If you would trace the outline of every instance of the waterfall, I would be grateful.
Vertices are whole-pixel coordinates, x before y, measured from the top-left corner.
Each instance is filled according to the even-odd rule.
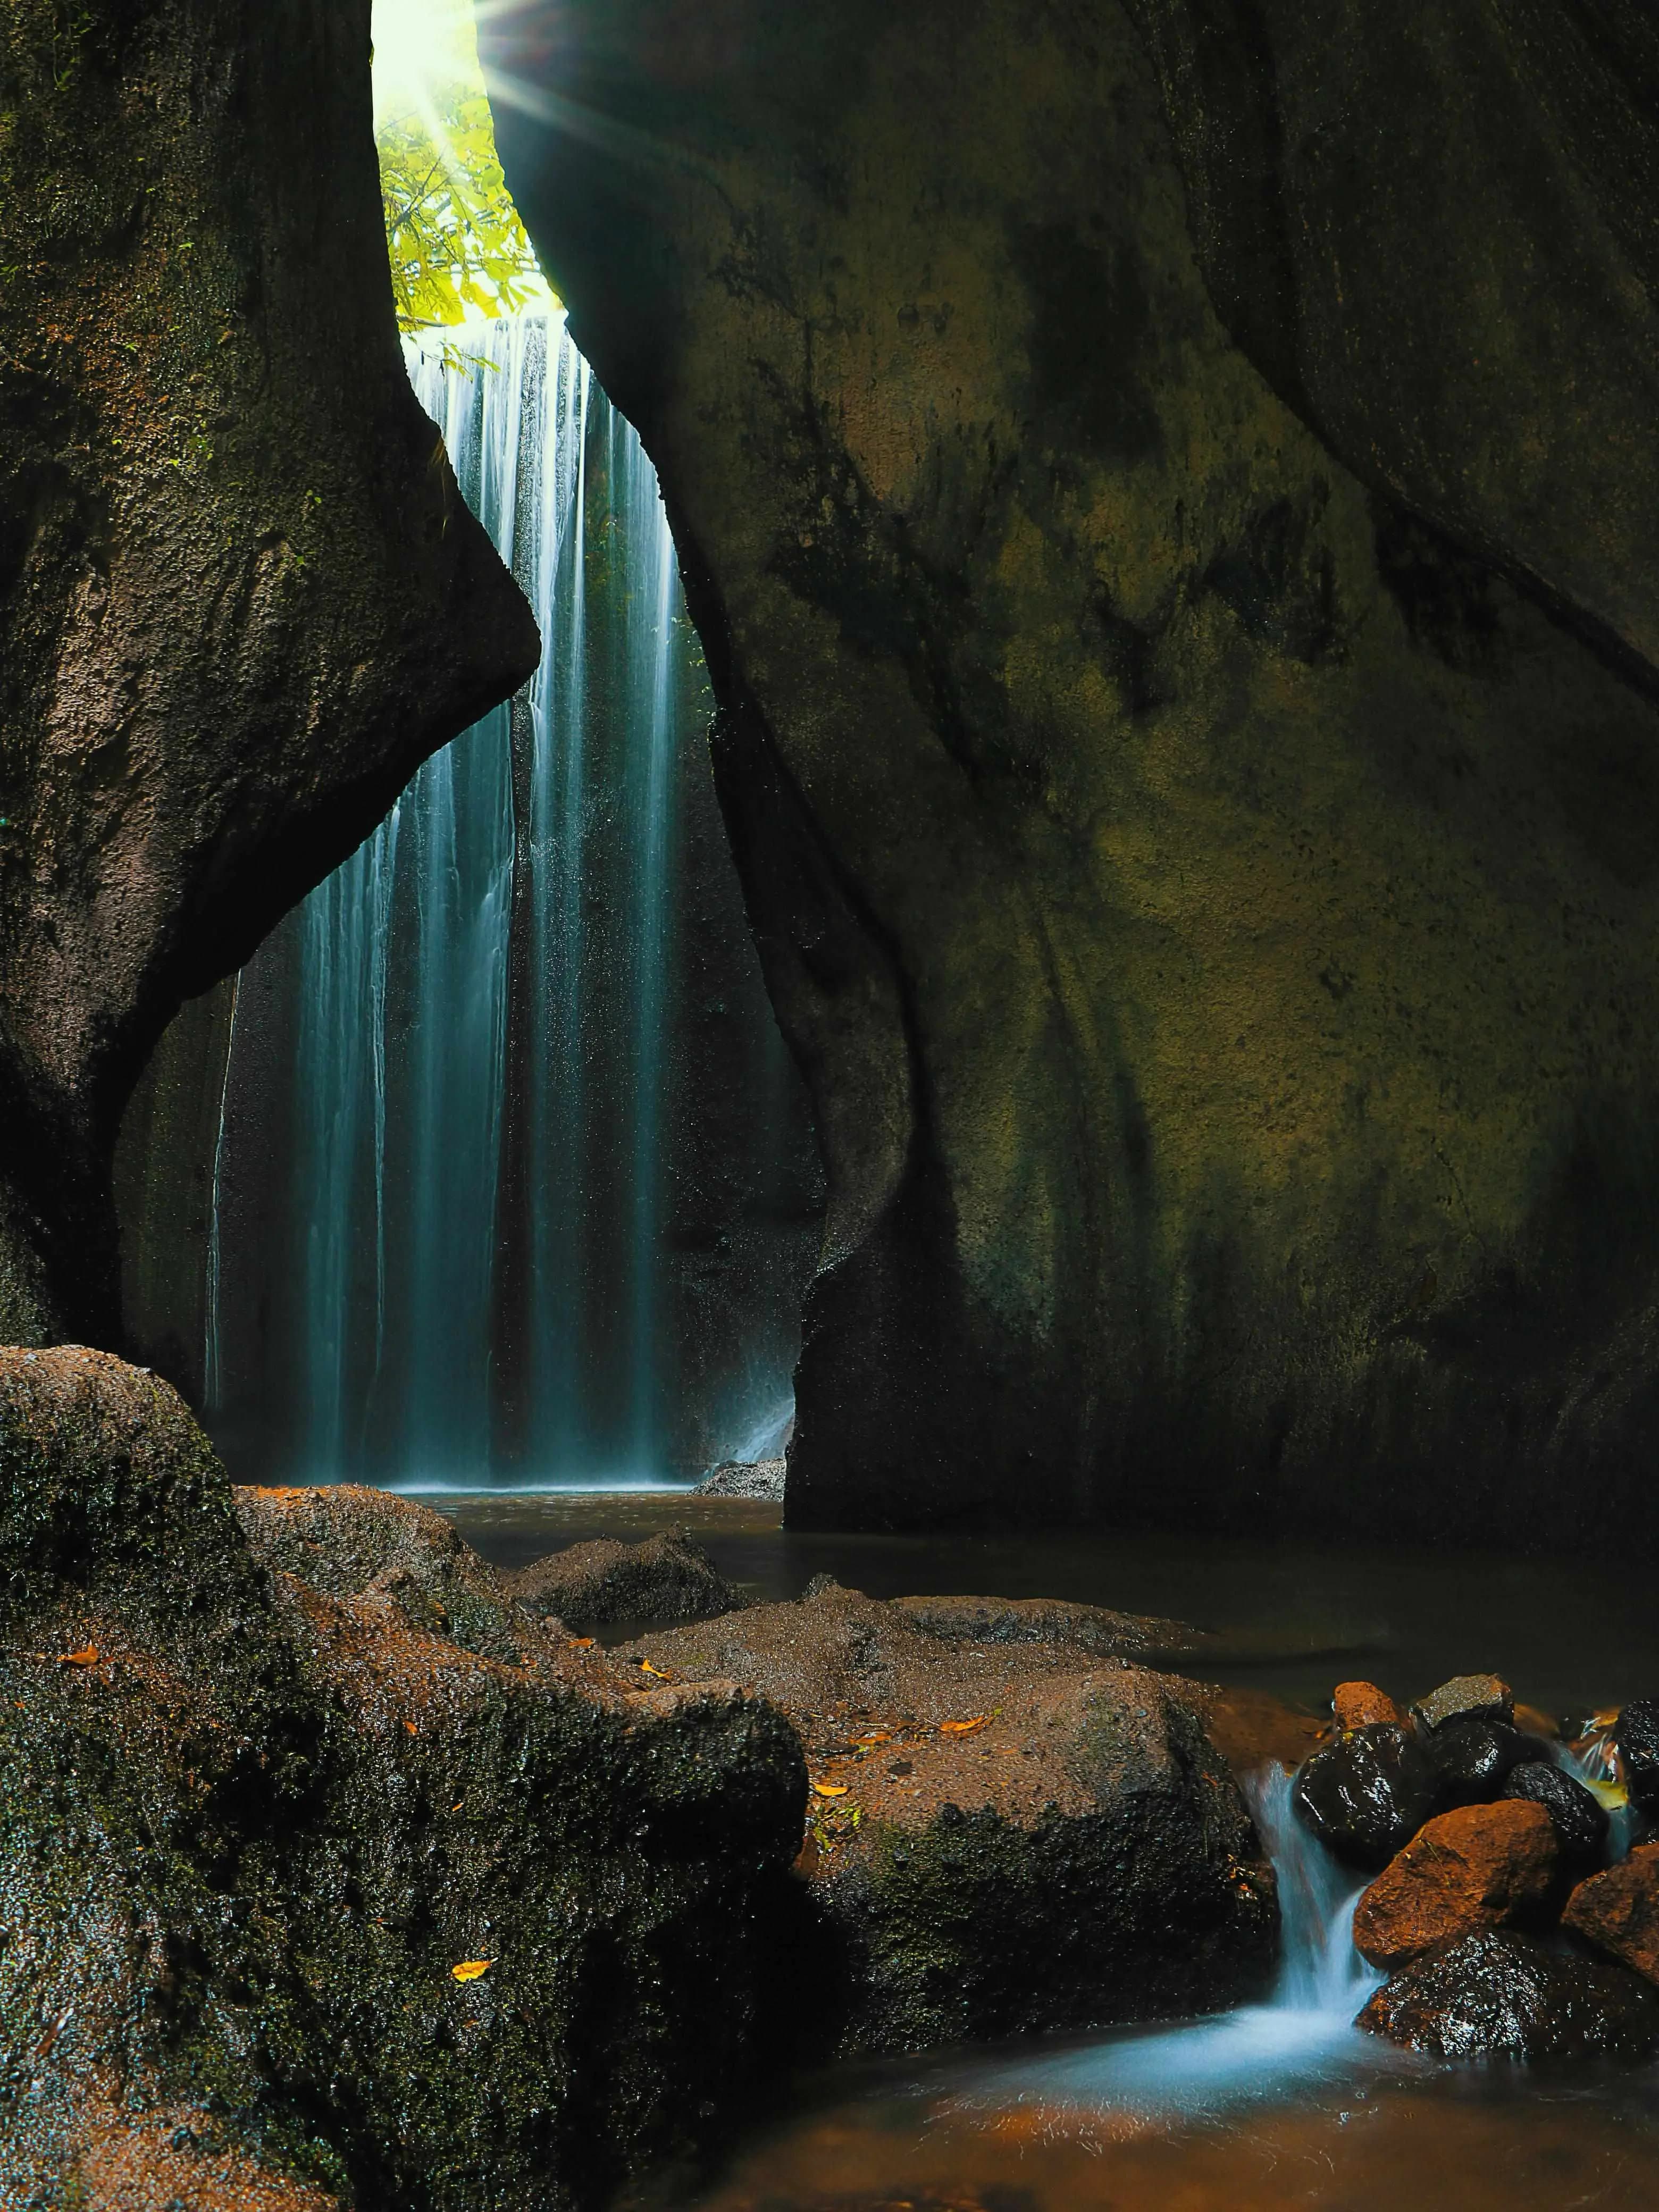
[[[1274,1871],[1281,1918],[1281,1966],[1268,2000],[1180,2026],[1132,2028],[1078,2051],[994,2069],[958,2101],[963,2111],[999,2110],[1015,2103],[1076,2113],[1208,2119],[1223,2112],[1273,2103],[1291,2094],[1309,2095],[1328,2085],[1354,2082],[1411,2062],[1352,2026],[1358,2011],[1383,1978],[1361,1960],[1352,1940],[1352,1914],[1364,1883],[1339,1864],[1294,1815],[1291,1773],[1275,1764],[1250,1779],[1244,1792]]]
[[[1312,1835],[1293,1811],[1293,1774],[1276,1763],[1251,1778],[1245,1792],[1276,1877],[1281,1925],[1281,1964],[1272,2005],[1279,2011],[1352,2020],[1382,1979],[1362,1960],[1352,1942],[1352,1926],[1355,1905],[1364,1885]]]
[[[684,806],[697,807],[705,879],[718,823],[697,720],[705,684],[655,474],[635,431],[601,392],[556,313],[538,313],[465,329],[470,369],[409,349],[411,382],[441,433],[460,488],[526,590],[541,628],[543,659],[529,686],[425,764],[384,823],[257,957],[292,1030],[259,1063],[291,1070],[291,1094],[244,1108],[239,1179],[283,1186],[257,1217],[277,1223],[269,1251],[222,1249],[217,1158],[208,1317],[210,1414],[235,1393],[226,1373],[264,1362],[235,1432],[286,1427],[262,1472],[295,1480],[356,1479],[447,1487],[501,1481],[650,1480],[779,1402],[793,1356],[770,1315],[798,1313],[810,1216],[750,1231],[732,1310],[766,1305],[754,1344],[698,1350],[702,1430],[675,1398],[675,1360],[714,1303],[702,1277],[687,1290],[683,1252],[719,1252],[724,1234],[678,1219],[698,1198],[682,1093],[720,1043],[750,1123],[720,1132],[757,1189],[777,1183],[776,1160],[806,1126],[794,1091],[775,1097],[778,1045],[724,848],[719,883],[696,884],[695,960],[682,949]],[[226,1073],[219,1153],[245,1048],[239,1040]],[[245,1318],[227,1328],[227,1297]]]

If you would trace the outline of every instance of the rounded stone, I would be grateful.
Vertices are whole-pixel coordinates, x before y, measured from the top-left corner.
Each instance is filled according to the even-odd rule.
[[[1562,1916],[1563,1925],[1655,1983],[1659,1983],[1659,1844],[1650,1844],[1634,1848],[1628,1859],[1587,1879],[1575,1889]]]
[[[1508,1775],[1516,1765],[1541,1757],[1542,1746],[1503,1723],[1464,1719],[1427,1733],[1420,1741],[1425,1757],[1440,1778],[1443,1797],[1452,1804],[1475,1804],[1489,1802],[1498,1795]]]
[[[1553,1821],[1566,1863],[1582,1868],[1598,1863],[1604,1850],[1608,1826],[1607,1813],[1593,1794],[1582,1784],[1548,1760],[1533,1759],[1516,1765],[1505,1781],[1504,1798],[1526,1800],[1543,1805]]]
[[[1302,1821],[1338,1856],[1358,1865],[1381,1869],[1437,1809],[1439,1782],[1411,1733],[1404,1728],[1382,1725],[1360,1729],[1340,1742],[1316,1753],[1298,1771],[1292,1799]]]
[[[1561,1855],[1553,1825],[1543,1805],[1515,1801],[1463,1807],[1430,1820],[1362,1895],[1353,1916],[1353,1940],[1361,1954],[1374,1965],[1390,1966],[1481,1929],[1498,1926],[1542,1903],[1554,1881]]]
[[[1553,1951],[1534,1939],[1507,1930],[1486,1930],[1468,1936],[1413,1961],[1393,1976],[1358,2015],[1359,2027],[1409,2048],[1452,2060],[1503,2056],[1518,2060],[1605,2056],[1639,2061],[1659,2051],[1659,1992],[1630,1970],[1612,1962]]]

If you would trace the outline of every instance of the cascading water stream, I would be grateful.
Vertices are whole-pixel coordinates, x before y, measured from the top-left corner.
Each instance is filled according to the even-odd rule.
[[[270,1260],[223,1242],[216,1162],[207,1319],[210,1412],[225,1405],[224,1284],[237,1278],[243,1309],[292,1308],[294,1322],[243,1327],[262,1342],[264,1402],[301,1408],[269,1471],[298,1480],[352,1479],[431,1487],[662,1479],[688,1429],[673,1364],[709,1294],[678,1255],[715,1249],[701,1221],[678,1226],[695,1188],[696,1108],[683,1102],[716,1043],[750,1122],[771,1114],[758,1147],[734,1127],[723,1139],[763,1183],[802,1123],[762,1101],[779,1051],[731,875],[711,893],[707,842],[691,922],[682,921],[683,822],[702,667],[681,605],[677,560],[654,472],[635,433],[601,393],[556,313],[534,313],[466,330],[471,370],[409,349],[410,380],[442,435],[460,488],[523,586],[540,624],[544,656],[531,685],[426,763],[379,830],[309,898],[273,961],[295,971],[264,994],[294,1005],[290,1101],[255,1113],[292,1152],[289,1192],[266,1207],[292,1256]],[[777,1404],[793,1358],[763,1332],[751,1376],[715,1375],[713,1452]],[[222,1161],[238,1062],[232,1053],[217,1154]],[[769,1259],[787,1309],[798,1310],[799,1283]],[[242,1181],[266,1172],[243,1139]],[[683,959],[681,927],[702,932]]]
[[[1291,1802],[1292,1776],[1277,1765],[1254,1778],[1245,1791],[1278,1883],[1281,1925],[1281,1967],[1267,2001],[1176,2027],[1134,2028],[1082,2048],[997,2070],[959,2101],[957,2110],[1004,2109],[1012,2103],[1129,2116],[1193,2119],[1281,2100],[1289,2093],[1399,2069],[1409,2059],[1353,2027],[1354,2018],[1383,1978],[1366,1966],[1352,1943],[1352,1912],[1362,1887],[1297,1820]]]

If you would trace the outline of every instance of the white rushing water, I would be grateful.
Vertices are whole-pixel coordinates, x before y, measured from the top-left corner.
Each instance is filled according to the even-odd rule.
[[[1277,1878],[1282,1926],[1281,1964],[1275,1988],[1267,2001],[1199,2021],[1122,2031],[1084,2046],[997,2067],[977,2078],[957,2109],[1036,2106],[1127,2121],[1200,2121],[1313,2091],[1399,2071],[1411,2061],[1352,2026],[1357,2014],[1382,1978],[1361,1960],[1351,1938],[1353,1908],[1364,1886],[1301,1826],[1291,1808],[1291,1776],[1276,1765],[1255,1778],[1246,1793]]]

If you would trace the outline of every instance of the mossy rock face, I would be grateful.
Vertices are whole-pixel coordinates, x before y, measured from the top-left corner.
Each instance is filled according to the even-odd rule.
[[[110,1152],[125,1097],[179,1001],[235,970],[284,911],[356,848],[425,757],[511,691],[538,657],[531,614],[459,495],[440,438],[410,391],[396,337],[372,129],[368,0],[323,8],[283,0],[251,12],[226,0],[16,0],[0,24],[0,1109],[9,1136],[0,1162],[0,1340],[119,1340]]]
[[[131,2168],[187,2200],[229,2160],[248,2208],[392,2202],[434,2212],[598,2206],[645,2162],[699,2154],[767,2059],[776,1933],[794,1911],[805,1778],[796,1741],[779,1715],[720,1685],[675,1698],[629,1698],[602,1660],[500,1601],[497,1636],[517,1638],[512,1659],[473,1651],[412,1621],[402,1586],[331,1595],[257,1559],[240,1526],[229,1485],[175,1394],[152,1376],[76,1350],[0,1353],[0,2192],[9,2203],[96,2203],[110,2173]],[[453,1562],[483,1607],[485,1567]]]
[[[577,133],[501,104],[506,174],[586,349],[660,469],[721,707],[714,746],[728,821],[778,1013],[811,1081],[831,1187],[824,1258],[808,1304],[787,1515],[801,1527],[1125,1520],[1516,1540],[1655,1541],[1659,1045],[1650,986],[1659,942],[1659,718],[1635,657],[1650,565],[1652,408],[1638,374],[1563,379],[1584,428],[1563,447],[1527,381],[1480,370],[1486,413],[1430,403],[1464,389],[1470,322],[1535,274],[1568,331],[1576,297],[1511,225],[1490,234],[1454,197],[1446,223],[1496,259],[1480,299],[1411,218],[1421,178],[1372,195],[1361,296],[1469,302],[1422,353],[1417,418],[1314,407],[1297,344],[1319,345],[1327,398],[1344,377],[1330,315],[1274,354],[1257,333],[1291,295],[1223,279],[1196,164],[1253,182],[1276,142],[1226,133],[1234,12],[1164,0],[1090,9],[975,0],[788,9],[763,0],[718,0],[671,24],[650,0],[573,0],[557,15],[486,22],[485,63],[592,122]],[[1315,146],[1379,162],[1412,76],[1412,39],[1462,25],[1468,76],[1434,111],[1447,160],[1491,156],[1501,56],[1468,9],[1294,8],[1259,11],[1292,47],[1304,137],[1279,149],[1301,210],[1332,206]],[[1588,441],[1634,489],[1605,503],[1608,536],[1572,574],[1506,523],[1523,509],[1584,550],[1583,498],[1547,495]],[[1459,497],[1429,498],[1427,417],[1449,439],[1492,433]],[[1388,81],[1318,108],[1319,85],[1360,80],[1386,48]],[[1560,243],[1560,167],[1527,171]],[[1183,76],[1176,18],[1220,76]],[[1388,335],[1407,350],[1438,311],[1425,304]],[[1381,344],[1346,381],[1369,406]],[[1296,252],[1330,243],[1309,214]]]

